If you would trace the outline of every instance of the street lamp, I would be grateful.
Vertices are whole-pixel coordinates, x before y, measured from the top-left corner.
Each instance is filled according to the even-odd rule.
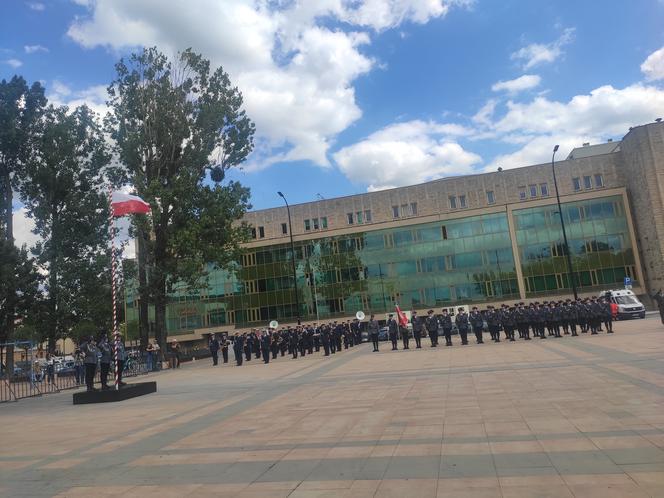
[[[555,170],[555,162],[554,164],[555,155],[559,148],[559,145],[555,145],[553,151],[551,164],[558,209],[563,236],[566,256],[567,257],[568,271],[568,278],[570,282],[575,301],[578,297],[577,288],[573,270],[571,254],[568,242],[564,220],[561,205]]]
[[[291,220],[289,205],[283,193],[279,191],[278,194],[284,201],[287,207],[288,221],[290,239],[290,243],[292,255],[292,266],[295,292],[296,310],[297,322],[299,326],[301,322],[300,316],[299,297],[298,295],[297,278],[296,271],[295,254],[293,238],[293,234]]]

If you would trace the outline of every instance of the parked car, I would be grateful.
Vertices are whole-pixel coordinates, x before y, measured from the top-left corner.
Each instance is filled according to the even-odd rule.
[[[389,337],[389,329],[386,325],[386,327],[382,327],[379,332],[379,341],[387,341]]]

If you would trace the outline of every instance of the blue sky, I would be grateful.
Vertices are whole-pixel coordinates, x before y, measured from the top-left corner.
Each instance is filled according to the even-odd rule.
[[[601,2],[486,0],[318,0],[314,1],[220,0],[47,0],[37,1],[3,0],[0,24],[0,77],[7,78],[18,72],[30,81],[42,80],[52,102],[73,105],[87,103],[103,114],[106,85],[112,80],[116,60],[141,45],[157,45],[167,54],[190,46],[224,67],[244,93],[247,111],[257,126],[257,148],[244,169],[230,175],[252,188],[255,209],[281,205],[277,190],[285,192],[291,203],[311,201],[319,194],[326,198],[420,182],[442,177],[548,161],[553,144],[560,142],[563,156],[574,146],[622,137],[629,127],[664,115],[664,0],[608,0]]]

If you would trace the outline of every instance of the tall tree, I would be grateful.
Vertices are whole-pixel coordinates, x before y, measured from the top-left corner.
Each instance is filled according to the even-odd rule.
[[[43,324],[49,343],[49,349],[53,350],[57,339],[65,336],[74,325],[83,320],[103,320],[104,316],[110,316],[110,303],[108,262],[109,256],[108,202],[105,178],[108,173],[109,157],[101,128],[93,112],[83,105],[71,111],[66,107],[49,107],[44,113],[35,145],[35,154],[25,163],[25,174],[20,186],[20,194],[26,205],[28,216],[35,220],[35,232],[41,239],[33,250],[39,264],[47,275],[45,288],[47,295]]]
[[[137,193],[152,206],[150,216],[137,216],[134,220],[140,242],[139,249],[147,252],[138,259],[147,265],[149,273],[138,289],[143,293],[147,284],[155,309],[155,336],[164,351],[166,340],[166,312],[167,294],[175,282],[183,281],[193,283],[199,280],[206,262],[211,262],[222,268],[239,256],[239,243],[246,238],[246,227],[234,224],[249,207],[249,191],[237,182],[222,183],[226,171],[241,164],[253,148],[254,125],[242,109],[242,97],[222,68],[212,70],[208,61],[189,49],[179,54],[173,62],[154,48],[148,48],[116,64],[117,77],[109,88],[111,111],[107,120],[108,129],[117,145],[117,153],[126,170],[127,180]],[[141,294],[140,305],[147,305],[147,299]]]
[[[43,86],[35,82],[30,88],[22,77],[15,76],[10,80],[0,80],[0,243],[2,244],[0,257],[3,263],[3,275],[13,278],[0,278],[0,293],[2,297],[0,324],[0,336],[6,341],[12,338],[15,321],[20,318],[19,307],[26,302],[21,302],[24,292],[30,294],[29,290],[19,288],[26,282],[24,273],[30,260],[26,252],[14,249],[13,222],[13,208],[14,192],[23,176],[21,171],[25,161],[32,153],[31,145],[35,127],[46,103]]]

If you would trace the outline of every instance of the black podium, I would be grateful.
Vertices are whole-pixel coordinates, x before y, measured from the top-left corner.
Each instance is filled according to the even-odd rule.
[[[157,390],[156,382],[151,382],[144,382],[127,384],[123,386],[118,390],[112,388],[108,390],[88,391],[77,392],[73,394],[73,405],[81,404],[104,403],[122,401],[128,399],[156,392]]]

